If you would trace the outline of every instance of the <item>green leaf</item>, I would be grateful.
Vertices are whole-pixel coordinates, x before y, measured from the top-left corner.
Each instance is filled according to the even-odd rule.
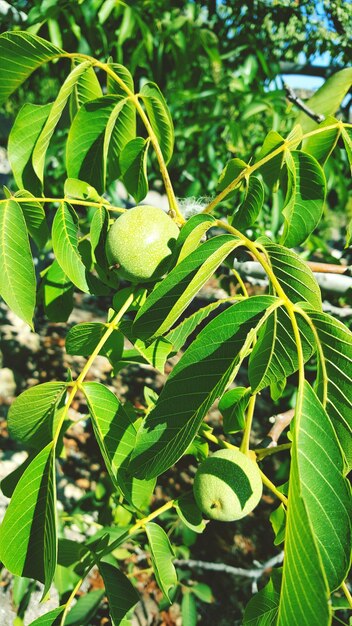
[[[49,234],[44,207],[38,202],[34,202],[30,201],[22,202],[20,204],[29,233],[35,242],[39,250],[43,248],[48,240]],[[31,193],[26,190],[19,190],[14,195],[15,198],[29,198],[33,197]]]
[[[64,193],[65,197],[78,199],[85,200],[90,200],[94,202],[102,202],[102,197],[98,193],[95,188],[86,182],[78,179],[72,178],[66,178],[64,186]]]
[[[167,165],[172,157],[174,145],[174,129],[172,119],[166,101],[159,88],[154,82],[146,82],[140,91],[140,95],[146,110],[152,127],[157,138],[166,163]]]
[[[134,106],[128,98],[112,95],[106,95],[96,100],[85,103],[79,110],[73,121],[69,133],[66,148],[66,162],[68,177],[83,180],[94,186],[99,193],[103,193],[108,182],[116,179],[120,175],[119,158],[123,149],[128,142],[135,137],[136,129],[136,115]]]
[[[89,101],[97,99],[103,95],[101,87],[98,79],[93,67],[89,67],[84,73],[80,75],[78,79],[75,83],[70,98],[70,115],[72,120],[82,105]],[[75,66],[79,64],[78,59],[74,61]]]
[[[206,319],[209,315],[221,305],[231,302],[231,299],[226,299],[224,300],[218,300],[198,310],[192,315],[184,320],[177,326],[168,332],[165,337],[172,345],[172,352],[177,352],[182,348],[186,341],[200,323]]]
[[[284,160],[284,150],[281,150],[278,154],[262,165],[258,170],[262,176],[265,183],[271,188],[276,184],[279,179]],[[266,137],[257,157],[256,162],[261,160],[282,146],[285,142],[284,138],[274,130],[271,130]]]
[[[239,176],[243,172],[248,169],[248,165],[244,161],[238,158],[234,158],[227,163],[220,176],[216,189],[217,193],[221,192]],[[236,192],[232,191],[226,195],[225,198],[230,199]],[[237,187],[243,183],[244,176],[238,183]]]
[[[55,572],[57,550],[56,521],[54,447],[51,442],[34,458],[23,474],[16,487],[0,529],[0,559],[8,570],[17,575],[31,577],[45,584],[44,596],[49,589]]]
[[[224,433],[231,434],[238,432],[244,429],[245,425],[245,413],[251,394],[251,388],[237,387],[226,392],[221,398],[218,406],[219,410],[223,416],[223,425]]]
[[[271,513],[269,518],[272,525],[275,536],[274,545],[279,545],[285,540],[286,528],[286,516],[287,518],[286,510],[281,503],[280,506]]]
[[[61,622],[61,617],[65,609],[65,605],[64,605],[45,614],[38,618],[28,626],[60,626]]]
[[[185,525],[193,531],[197,533],[202,533],[206,526],[204,521],[202,517],[202,513],[197,506],[192,490],[191,492],[186,493],[179,498],[175,502],[175,508],[180,518]]]
[[[129,70],[124,66],[120,64],[114,63],[109,61],[108,64],[109,68],[114,71],[117,75],[131,92],[134,93],[134,83],[133,78]],[[126,90],[109,74],[107,74],[107,93],[110,94],[126,95]]]
[[[98,383],[83,383],[83,390],[87,400],[89,410],[97,440],[108,471],[115,487],[124,494],[128,501],[132,503],[137,509],[143,509],[148,504],[155,485],[155,480],[141,481],[135,478],[131,479],[127,474],[125,470],[135,444],[137,429],[135,416],[130,414],[120,403],[116,396],[104,386]]]
[[[120,166],[124,184],[125,184],[127,190],[134,198],[137,204],[144,199],[148,191],[147,166],[147,158],[149,143],[149,139],[146,140],[141,137],[136,137],[126,144],[120,156]]]
[[[317,384],[317,393],[319,398],[323,403],[335,429],[341,446],[345,455],[348,469],[352,467],[352,400],[350,391],[352,378],[352,334],[343,323],[324,313],[308,310],[307,311],[315,329],[321,345],[321,352],[319,374]]]
[[[209,229],[214,225],[216,220],[213,216],[202,214],[198,214],[191,217],[182,227],[176,242],[173,257],[177,260],[177,264],[181,262],[181,261],[198,247],[201,239]],[[172,260],[171,262],[170,266],[173,266]]]
[[[330,591],[339,588],[349,572],[352,534],[351,517],[352,501],[350,488],[348,480],[343,476],[344,466],[340,446],[329,418],[311,387],[306,383],[304,394],[302,413],[299,424],[299,431],[297,435],[297,456],[301,493],[321,558]]]
[[[323,84],[306,103],[308,107],[316,113],[322,115],[326,116],[334,115],[339,108],[345,96],[348,92],[352,83],[352,68],[348,67],[337,72],[327,79]],[[303,112],[300,112],[297,117],[297,121],[302,127],[304,134],[317,128],[317,123]]]
[[[119,626],[130,609],[132,609],[139,599],[138,595],[132,584],[126,576],[116,567],[110,564],[111,563],[100,562],[99,569],[103,579],[109,604],[110,613],[114,626]]]
[[[76,286],[84,292],[89,293],[90,290],[87,283],[86,270],[78,250],[78,217],[75,211],[66,201],[60,204],[55,215],[52,228],[52,240],[54,252],[57,260],[60,266],[65,273]]]
[[[36,282],[34,268],[25,220],[20,206],[15,200],[7,199],[0,206],[0,235],[2,243],[0,249],[0,294],[10,308],[22,319],[32,327],[32,320],[34,312],[36,297]]]
[[[43,295],[43,301],[45,313],[50,320],[57,322],[66,322],[70,315],[73,309],[73,300],[74,288],[71,281],[62,269],[56,260],[55,260],[45,273],[43,277],[41,287]]]
[[[55,409],[62,398],[67,388],[66,383],[60,382],[49,382],[34,386],[26,390],[19,396],[15,399],[10,408],[8,416],[8,426],[12,438],[22,443],[27,443],[31,448],[39,449],[45,446],[52,440],[56,430],[55,425]]]
[[[45,63],[54,59],[63,54],[63,51],[49,42],[37,36],[26,32],[15,31],[4,33],[0,36],[0,56],[2,63],[0,73],[0,105],[4,103],[8,98],[30,75],[33,71]]]
[[[46,153],[52,136],[63,111],[75,85],[78,80],[91,65],[91,61],[84,61],[74,68],[67,77],[59,91],[58,95],[51,108],[47,118],[35,145],[32,156],[33,168],[40,181],[43,182],[44,166]]]
[[[105,590],[97,589],[89,592],[79,598],[76,603],[69,612],[65,620],[65,626],[84,626],[94,618],[103,598],[105,594]]]
[[[161,526],[152,522],[148,522],[145,527],[151,554],[152,565],[158,584],[164,595],[171,604],[170,592],[177,583],[177,574],[173,563],[174,553],[168,537],[167,535]]]
[[[289,315],[284,308],[280,308],[272,314],[258,334],[258,339],[250,356],[248,374],[253,393],[257,393],[266,387],[283,380],[298,370],[298,363],[297,348]],[[298,316],[297,321],[300,332],[304,362],[307,362],[314,352],[316,348],[314,337],[309,325],[305,320]]]
[[[78,324],[72,327],[69,331],[66,338],[66,352],[73,355],[90,356],[102,338],[107,329],[107,325],[102,323],[92,322]],[[115,328],[107,340],[98,354],[105,356],[113,363],[121,357],[123,351],[124,339],[122,333]]]
[[[197,622],[197,610],[196,601],[194,595],[189,591],[185,591],[182,597],[181,608],[182,622],[183,626],[196,626]]]
[[[288,298],[295,303],[305,301],[309,303],[315,309],[321,310],[322,306],[320,289],[314,276],[308,265],[294,252],[289,250],[284,247],[272,242],[266,237],[262,237],[257,240],[257,244],[262,244],[269,257],[271,266],[276,277]]]
[[[248,348],[261,325],[279,301],[272,296],[258,296],[240,302],[221,313],[204,328],[186,351],[171,373],[155,407],[147,416],[138,434],[129,469],[136,476],[149,478],[159,475],[174,464],[183,454],[195,436],[206,413],[217,397],[222,395],[226,387],[234,378],[242,360],[247,354]]]
[[[324,172],[316,159],[304,152],[300,151],[286,152],[286,162],[288,174],[288,188],[283,213],[285,220],[284,231],[280,242],[288,247],[293,247],[303,243],[313,231],[319,222],[322,215],[326,192],[326,182]]]
[[[174,268],[152,292],[136,316],[133,328],[135,335],[144,339],[163,333],[169,329],[179,317],[205,282],[210,278],[222,262],[241,242],[238,238],[228,235],[223,235],[212,238],[197,248]]]
[[[333,117],[329,115],[323,122],[319,124],[319,128],[329,127],[334,124],[336,124],[335,128],[330,129],[310,137],[304,142],[304,151],[316,158],[319,163],[323,165],[329,157],[336,146],[338,139],[343,130],[337,124],[337,120]]]
[[[275,570],[267,585],[253,596],[250,600],[245,609],[243,624],[243,626],[275,626],[277,618],[280,594],[280,585],[278,579],[278,574]]]
[[[259,178],[255,176],[251,176],[249,179],[245,199],[233,216],[231,222],[232,226],[241,230],[245,230],[255,223],[264,202],[264,188]]]
[[[324,625],[330,624],[330,606],[328,600],[331,591],[340,585],[346,576],[350,561],[351,523],[350,517],[351,503],[351,494],[347,480],[342,476],[343,462],[340,448],[329,418],[309,384],[305,382],[301,414],[296,414],[295,423],[290,477],[289,498],[286,533],[284,566],[278,625],[283,626],[295,620],[302,625],[316,623]]]
[[[9,136],[8,149],[10,165],[17,185],[20,189],[23,188],[30,190],[36,196],[41,196],[42,192],[42,183],[39,179],[33,167],[32,158],[34,148],[52,108],[52,103],[44,105],[36,105],[29,103],[25,103],[17,115]]]
[[[196,583],[196,584],[192,586],[192,593],[203,602],[207,603],[211,603],[214,601],[211,589],[207,584],[203,583]]]
[[[341,127],[341,133],[348,159],[350,165],[351,171],[352,173],[352,129],[350,128]]]

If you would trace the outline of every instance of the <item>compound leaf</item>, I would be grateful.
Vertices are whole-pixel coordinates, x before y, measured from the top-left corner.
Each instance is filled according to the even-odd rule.
[[[255,333],[265,321],[266,317],[278,304],[279,300],[271,296],[258,296],[240,302],[221,313],[204,328],[186,351],[171,373],[155,407],[146,417],[142,427],[138,432],[136,443],[129,469],[132,474],[140,477],[149,478],[159,475],[170,467],[180,458],[194,438],[206,413],[217,397],[221,396],[229,382],[234,378],[242,360],[246,355]]]

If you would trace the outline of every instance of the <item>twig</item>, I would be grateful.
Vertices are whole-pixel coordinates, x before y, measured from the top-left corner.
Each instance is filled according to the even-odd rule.
[[[288,100],[294,104],[300,109],[308,116],[316,122],[319,123],[323,122],[325,120],[325,116],[317,113],[310,109],[304,101],[300,98],[297,95],[294,91],[288,84],[284,82],[283,84]]]
[[[292,420],[294,416],[294,409],[291,409],[283,413],[277,414],[275,417],[275,421],[273,425],[268,433],[264,439],[257,447],[260,448],[272,448],[277,446],[277,443],[282,433]]]
[[[198,569],[221,572],[235,576],[239,576],[251,578],[255,584],[261,576],[271,570],[274,566],[283,563],[284,553],[283,551],[278,554],[257,567],[249,569],[235,567],[221,563],[217,563],[188,559],[190,560],[182,559],[177,559],[173,561],[174,565],[182,568],[193,569]]]

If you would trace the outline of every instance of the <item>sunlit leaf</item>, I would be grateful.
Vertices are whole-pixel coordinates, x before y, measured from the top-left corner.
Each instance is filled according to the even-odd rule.
[[[286,162],[288,174],[288,189],[283,214],[285,219],[284,230],[282,237],[281,243],[288,247],[293,247],[298,245],[305,241],[320,221],[322,215],[326,191],[326,182],[323,170],[315,158],[302,151],[286,152]]]
[[[148,191],[147,166],[147,157],[149,144],[149,140],[146,140],[141,137],[136,137],[126,144],[120,156],[120,166],[123,180],[127,190],[134,198],[137,203],[144,199]]]
[[[225,235],[212,238],[200,246],[189,255],[182,260],[154,290],[149,296],[137,315],[132,329],[136,335],[144,339],[164,332],[169,329],[182,313],[202,286],[206,282],[221,263],[228,255],[233,250],[242,242],[231,235]]]
[[[0,105],[4,103],[11,94],[29,77],[32,72],[44,63],[52,60],[63,54],[63,51],[49,42],[37,36],[26,32],[14,31],[3,33],[0,37],[0,57],[2,61],[0,73]]]
[[[328,78],[320,88],[306,102],[307,106],[317,114],[326,116],[334,115],[339,108],[345,96],[348,92],[352,83],[352,68],[348,67],[337,72]],[[317,123],[302,111],[297,115],[297,123],[301,124],[303,131],[306,133],[317,128]]]
[[[39,179],[33,167],[32,158],[34,147],[52,108],[52,103],[44,105],[38,105],[27,103],[22,107],[17,115],[9,136],[8,147],[9,160],[17,186],[21,189],[23,188],[30,191],[37,196],[41,196],[42,192],[42,183]]]
[[[165,99],[157,85],[152,82],[146,82],[143,86],[140,92],[140,95],[145,107],[152,127],[155,133],[161,148],[166,164],[170,161],[173,153],[174,141],[174,131],[172,119]]]
[[[151,554],[153,569],[159,586],[166,598],[171,602],[170,596],[170,592],[177,583],[177,574],[174,565],[173,565],[174,553],[167,535],[161,526],[150,521],[146,526],[146,531]]]
[[[7,199],[0,205],[0,234],[1,238],[0,255],[0,294],[10,308],[22,319],[31,326],[36,300],[36,282],[33,261],[27,232],[26,223],[20,206],[14,199]]]
[[[90,290],[87,283],[86,270],[78,250],[78,217],[74,210],[66,201],[60,204],[55,215],[52,228],[52,242],[56,258],[60,266],[65,273],[76,286],[84,292],[89,293]]]
[[[44,167],[46,154],[51,138],[68,100],[77,81],[91,65],[91,61],[85,61],[75,67],[68,76],[62,86],[51,108],[34,148],[32,156],[32,161],[34,170],[41,182],[43,182]]]
[[[279,301],[272,296],[258,296],[240,302],[221,313],[204,328],[186,351],[171,373],[155,407],[146,417],[142,427],[138,432],[136,446],[133,452],[129,470],[134,476],[150,478],[160,474],[170,467],[180,458],[194,438],[206,413],[217,397],[222,395],[226,387],[235,376],[242,360],[247,354],[248,348],[261,325]]]
[[[56,430],[55,425],[55,409],[66,390],[66,383],[60,382],[49,382],[37,385],[26,390],[19,396],[15,399],[10,408],[8,416],[8,426],[12,437],[17,441],[28,444],[31,448],[39,449],[45,446],[52,440]]]
[[[109,389],[98,383],[91,382],[83,384],[83,388],[87,401],[98,443],[111,478],[114,484],[136,508],[144,508],[148,503],[155,484],[155,480],[143,481],[127,476],[125,470],[135,444],[137,430],[136,417],[131,415],[120,403],[116,396]]]
[[[263,205],[264,199],[264,188],[259,178],[255,176],[251,176],[249,179],[245,197],[243,202],[234,214],[231,221],[232,226],[241,230],[245,230],[255,222]]]
[[[120,174],[119,157],[126,144],[135,137],[136,121],[135,107],[128,98],[110,94],[85,103],[79,110],[71,126],[66,146],[66,163],[68,176],[88,182],[100,193],[104,192],[108,180],[115,180]]]
[[[262,244],[269,257],[270,263],[276,278],[285,292],[288,298],[294,303],[304,301],[308,302],[314,308],[320,310],[322,309],[320,288],[309,266],[294,252],[280,245],[270,241],[267,237],[262,237],[257,240],[257,243]]]
[[[23,474],[16,487],[0,528],[0,559],[7,568],[14,574],[36,579],[45,584],[44,595],[49,589],[55,572],[57,548],[56,527],[55,477],[54,454],[53,444],[50,443],[38,453]]]

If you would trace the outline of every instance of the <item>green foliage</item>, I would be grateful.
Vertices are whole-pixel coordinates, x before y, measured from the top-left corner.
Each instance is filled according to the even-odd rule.
[[[320,125],[307,125],[304,117],[288,136],[283,122],[252,136],[251,117],[268,112],[273,95],[266,93],[254,100],[248,95],[257,73],[272,78],[263,51],[244,55],[239,71],[226,72],[226,57],[219,53],[219,38],[203,24],[171,8],[161,19],[173,35],[170,53],[179,59],[170,72],[180,72],[188,51],[184,32],[189,33],[193,53],[202,51],[190,75],[211,65],[213,89],[203,83],[198,95],[183,94],[183,109],[190,98],[197,114],[202,99],[219,107],[220,124],[207,123],[188,130],[182,126],[182,111],[175,112],[176,133],[168,106],[157,83],[145,80],[156,47],[149,25],[150,7],[143,20],[137,7],[105,1],[93,13],[99,27],[99,55],[108,56],[102,31],[110,15],[121,21],[112,56],[107,62],[94,59],[74,17],[76,8],[65,7],[66,27],[81,44],[80,53],[63,51],[60,26],[63,13],[51,3],[36,4],[30,14],[31,24],[46,25],[54,45],[32,33],[17,31],[0,35],[0,51],[5,61],[0,71],[0,93],[3,103],[38,67],[60,57],[60,86],[53,104],[26,104],[20,109],[10,136],[9,150],[17,191],[6,190],[0,205],[0,294],[11,309],[32,328],[37,302],[51,321],[67,321],[72,310],[75,288],[94,297],[108,296],[111,305],[105,322],[85,322],[71,327],[66,338],[66,353],[89,358],[76,380],[49,382],[25,390],[14,402],[9,412],[10,435],[31,451],[26,463],[4,480],[3,491],[12,497],[0,530],[0,560],[12,573],[44,582],[46,594],[54,578],[65,603],[33,623],[42,625],[87,624],[98,608],[104,592],[85,595],[69,611],[76,589],[66,598],[71,584],[79,586],[95,563],[101,573],[113,623],[127,625],[138,598],[133,574],[116,565],[125,540],[148,545],[152,568],[166,603],[179,598],[184,624],[196,624],[198,601],[211,602],[209,591],[191,583],[178,585],[170,537],[183,533],[187,550],[206,526],[192,492],[180,493],[155,509],[155,480],[188,454],[209,465],[209,444],[228,447],[238,456],[232,435],[241,436],[240,452],[261,481],[282,501],[272,518],[276,546],[284,540],[285,558],[282,572],[274,569],[270,583],[249,601],[243,624],[300,624],[328,626],[332,623],[331,593],[343,587],[350,563],[351,527],[351,495],[345,472],[351,465],[351,423],[352,335],[345,325],[323,312],[319,287],[303,255],[290,248],[312,243],[323,209],[339,138],[344,142],[347,159],[351,159],[351,126],[330,117]],[[126,273],[119,284],[106,252],[111,216],[122,211],[108,200],[108,192],[119,179],[138,203],[157,176],[164,181],[170,216],[163,216],[178,235],[166,277],[158,283],[159,274],[142,290]],[[79,545],[61,537],[57,551],[55,461],[62,436],[70,426],[68,412],[77,392],[83,394],[108,476],[101,479],[91,500],[99,511],[97,533]],[[296,405],[288,446],[291,450],[287,497],[266,476],[266,457],[276,450],[249,450],[257,394],[269,388],[273,397]],[[84,379],[98,354],[107,356],[115,372],[140,362],[164,372],[167,358],[177,356],[160,395],[147,387],[144,393],[146,407],[123,404],[107,386]],[[234,254],[246,250],[260,263],[270,282],[268,293],[254,296],[238,278],[242,294],[232,292],[195,310],[189,307],[207,282],[232,267]],[[210,181],[204,190],[219,194],[192,216],[182,213],[170,179],[181,169],[180,182],[195,172],[193,150],[196,144],[199,179],[193,188],[197,194],[209,173],[201,159],[212,161]],[[335,113],[351,83],[349,68],[332,76],[310,104],[329,116]],[[58,135],[65,148],[67,176],[59,194],[44,195],[50,173],[48,160]],[[209,410],[219,400],[225,439],[214,434],[205,421]],[[144,39],[131,54],[131,73],[123,64],[125,47],[141,31]],[[230,118],[232,93],[241,93],[237,125],[249,125],[241,134]],[[274,225],[271,238],[263,236],[267,212]],[[221,203],[231,222],[210,215]],[[229,87],[229,97],[218,98],[221,81]],[[287,378],[291,378],[291,396],[283,396]],[[228,164],[223,162],[226,145],[219,141],[220,133],[227,144]],[[41,262],[38,290],[34,267]],[[266,30],[274,13],[262,16]],[[208,137],[218,132],[216,151]],[[241,367],[241,386],[234,384]],[[187,135],[193,138],[183,155]],[[132,241],[138,254],[142,242]],[[235,19],[229,6],[227,20]],[[243,158],[233,157],[243,147]]]

